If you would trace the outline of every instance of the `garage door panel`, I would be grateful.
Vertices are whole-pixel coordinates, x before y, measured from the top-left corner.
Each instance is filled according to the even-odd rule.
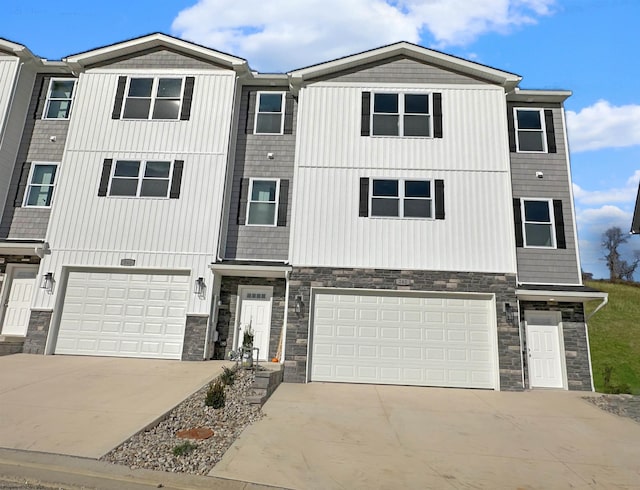
[[[190,288],[189,275],[156,275],[91,272],[70,272],[68,281],[55,350],[57,354],[95,355],[181,359],[186,314],[186,305]]]
[[[324,381],[490,388],[495,388],[496,377],[495,344],[495,326],[491,312],[493,304],[490,300],[482,299],[455,298],[365,294],[359,295],[355,292],[342,294],[316,294],[314,298],[314,319],[312,344],[311,381]]]

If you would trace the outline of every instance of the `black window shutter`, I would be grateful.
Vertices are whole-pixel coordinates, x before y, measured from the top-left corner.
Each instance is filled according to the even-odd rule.
[[[443,138],[442,115],[442,93],[433,93],[433,107],[434,129],[434,138]]]
[[[246,178],[242,178],[240,182],[240,189],[239,200],[237,221],[238,225],[245,225],[246,219],[247,204],[248,194],[250,179]]]
[[[368,214],[369,192],[369,178],[364,177],[360,179],[360,183],[359,206],[359,217],[367,217],[369,213]]]
[[[31,162],[24,162],[21,168],[16,190],[16,193],[14,201],[14,207],[21,207],[23,202],[26,189],[28,185],[28,178],[31,166]]]
[[[513,209],[514,217],[515,233],[516,247],[523,247],[524,243],[523,236],[523,231],[521,211],[521,202],[519,198],[513,198]]]
[[[256,107],[256,103],[257,93],[254,91],[250,91],[248,95],[248,102],[246,119],[245,124],[245,134],[254,134],[254,123]]]
[[[371,92],[362,92],[362,97],[361,120],[361,136],[370,136],[370,109]]]
[[[46,98],[48,89],[48,83],[51,77],[43,76],[41,80],[38,98],[36,101],[34,116],[35,119],[41,119],[43,114],[44,108],[46,102]]]
[[[184,162],[183,160],[174,160],[173,172],[169,197],[172,199],[176,199],[180,197],[180,193]]]
[[[186,77],[181,111],[180,120],[189,120],[191,110],[195,77],[191,76]]]
[[[293,119],[294,101],[293,94],[287,93],[285,97],[284,132],[284,134],[292,134],[293,130]]]
[[[105,159],[103,163],[101,178],[98,191],[98,196],[106,196],[110,177],[113,160],[111,159]]]
[[[287,222],[287,212],[288,200],[289,184],[289,180],[285,179],[281,179],[280,184],[278,210],[277,222],[277,226],[286,226]]]
[[[565,229],[563,213],[562,204],[562,200],[553,200],[554,214],[555,225],[556,239],[556,244],[558,249],[566,249],[566,244]]]
[[[444,189],[444,180],[435,180],[435,219],[440,220],[445,220],[445,212]]]
[[[516,152],[516,136],[514,120],[514,114],[512,106],[508,105],[507,108],[508,135],[509,139],[509,152]]]
[[[556,145],[555,132],[553,120],[553,111],[549,109],[544,111],[546,132],[548,153],[556,153],[557,151]]]
[[[118,80],[115,100],[112,115],[112,119],[120,119],[124,97],[125,88],[127,80],[127,76],[119,76]]]

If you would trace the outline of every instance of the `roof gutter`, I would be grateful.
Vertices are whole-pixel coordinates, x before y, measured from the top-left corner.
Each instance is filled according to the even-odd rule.
[[[602,297],[602,302],[598,305],[594,311],[585,318],[585,322],[588,322],[590,319],[592,317],[602,308],[608,303],[608,295],[603,298]]]

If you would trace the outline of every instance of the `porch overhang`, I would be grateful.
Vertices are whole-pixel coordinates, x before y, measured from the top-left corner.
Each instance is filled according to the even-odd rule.
[[[545,285],[526,285],[520,284],[516,289],[516,295],[519,300],[530,301],[561,302],[584,302],[594,300],[606,300],[608,297],[608,293],[584,286]]]
[[[0,241],[0,255],[4,256],[7,255],[34,256],[38,256],[37,249],[42,249],[44,241],[31,241],[27,240],[25,241]]]
[[[210,264],[209,267],[213,273],[222,276],[255,277],[272,278],[286,278],[288,274],[292,270],[292,266],[288,265],[283,262],[262,262],[240,261],[224,261]]]

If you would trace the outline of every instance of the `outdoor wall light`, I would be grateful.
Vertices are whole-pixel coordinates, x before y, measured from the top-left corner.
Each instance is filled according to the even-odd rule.
[[[45,274],[43,274],[41,283],[40,287],[45,290],[49,292],[51,292],[53,288],[53,272],[48,272]]]
[[[299,317],[302,313],[304,304],[303,305],[302,297],[301,295],[297,295],[296,297],[295,295],[295,302],[294,304],[295,312]]]
[[[203,277],[198,277],[195,282],[194,290],[194,294],[199,295],[199,296],[203,295],[206,287]]]
[[[510,303],[504,303],[504,310],[507,321],[509,323],[512,325],[517,326],[519,322],[518,321],[518,309],[513,307]]]

